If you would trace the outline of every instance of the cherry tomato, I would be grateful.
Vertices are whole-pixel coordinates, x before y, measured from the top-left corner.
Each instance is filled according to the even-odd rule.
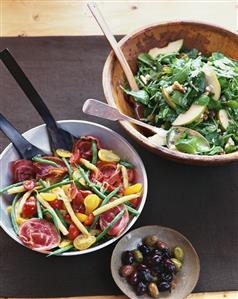
[[[49,202],[49,203],[53,208],[61,210],[62,208],[63,210],[63,201],[58,199],[56,199],[54,200]]]
[[[76,224],[71,223],[68,230],[69,230],[68,238],[71,240],[74,240],[80,233],[79,229],[74,225]]]
[[[128,180],[131,184],[134,180],[135,178],[135,173],[133,169],[127,169],[128,175]]]
[[[94,219],[94,216],[91,212],[91,214],[89,214],[87,218],[84,222],[84,225],[88,226],[92,224]]]
[[[70,215],[68,214],[67,213],[64,217],[65,222],[68,224],[72,224],[72,220]]]
[[[30,196],[26,201],[23,207],[22,212],[22,217],[25,218],[30,218],[34,216],[37,212],[37,208],[36,199],[34,196]]]
[[[132,203],[133,208],[138,208],[139,205],[141,201],[141,197],[137,197],[137,198],[130,200],[131,205]]]
[[[24,189],[28,191],[33,189],[36,185],[36,184],[35,180],[27,180],[23,182],[23,185]]]

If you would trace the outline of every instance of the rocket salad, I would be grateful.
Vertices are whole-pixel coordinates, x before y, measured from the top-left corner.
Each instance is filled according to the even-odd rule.
[[[8,210],[14,230],[24,245],[34,250],[47,253],[51,255],[58,255],[69,250],[84,250],[120,235],[126,228],[131,219],[139,214],[138,209],[140,202],[143,186],[136,181],[136,172],[133,165],[127,161],[123,161],[117,154],[110,150],[102,148],[99,140],[91,136],[84,136],[75,142],[71,152],[58,149],[54,156],[36,156],[29,160],[17,160],[12,163],[12,170],[13,184],[0,190],[0,192],[15,196]]]
[[[192,49],[188,50],[183,48],[183,40],[179,40],[169,43],[165,48],[153,48],[147,53],[140,53],[138,57],[138,69],[135,77],[140,91],[133,91],[125,87],[122,87],[125,93],[133,97],[137,105],[137,114],[141,120],[148,123],[162,128],[161,135],[155,135],[148,138],[154,143],[179,151],[191,154],[207,155],[224,154],[237,151],[238,147],[238,61],[230,58],[219,52],[215,52],[208,56],[202,54],[196,49]]]

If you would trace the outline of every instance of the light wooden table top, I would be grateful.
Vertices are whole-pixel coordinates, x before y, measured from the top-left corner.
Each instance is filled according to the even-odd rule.
[[[75,35],[100,35],[102,34],[86,5],[86,1],[76,0],[19,0],[0,0],[0,33],[1,37],[16,36],[52,36]],[[207,1],[201,0],[195,1],[162,0],[158,1],[97,1],[100,8],[109,24],[111,29],[114,34],[125,34],[138,28],[158,21],[181,20],[193,20],[207,22],[222,26],[232,31],[237,31],[237,8],[236,1],[232,0],[213,0]],[[219,292],[217,293],[204,293],[192,294],[187,298],[192,299],[238,299],[238,292]],[[122,296],[99,296],[95,297],[73,297],[79,299],[125,299],[128,297]]]

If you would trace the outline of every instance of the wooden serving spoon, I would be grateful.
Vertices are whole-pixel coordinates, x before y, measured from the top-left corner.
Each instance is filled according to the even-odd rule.
[[[114,52],[118,59],[125,74],[131,89],[134,91],[138,91],[139,89],[129,65],[124,55],[115,38],[109,28],[103,16],[97,6],[95,2],[91,2],[87,4],[90,10],[97,22],[104,34],[111,46],[114,51]]]

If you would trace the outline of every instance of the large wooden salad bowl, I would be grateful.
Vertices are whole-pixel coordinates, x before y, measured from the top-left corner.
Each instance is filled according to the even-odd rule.
[[[159,23],[137,30],[137,31],[122,38],[119,44],[134,74],[137,68],[137,57],[140,52],[148,52],[151,48],[158,47],[165,47],[169,42],[184,38],[184,48],[196,48],[204,54],[209,54],[216,51],[222,52],[226,55],[234,59],[238,59],[238,36],[234,33],[222,28],[208,24],[192,22],[171,22],[167,23]],[[188,154],[172,150],[162,146],[158,147],[154,146],[146,137],[140,128],[128,122],[123,121],[121,124],[132,137],[136,139],[139,143],[153,152],[163,157],[176,161],[189,164],[204,165],[215,165],[233,161],[238,158],[238,152],[227,154],[211,156],[204,156]],[[120,85],[125,86],[126,82],[126,78],[120,65],[113,52],[111,52],[108,57],[104,66],[103,75],[103,86],[106,99],[109,104],[117,107],[124,113],[135,118],[134,112],[128,101],[128,96],[121,90]]]

